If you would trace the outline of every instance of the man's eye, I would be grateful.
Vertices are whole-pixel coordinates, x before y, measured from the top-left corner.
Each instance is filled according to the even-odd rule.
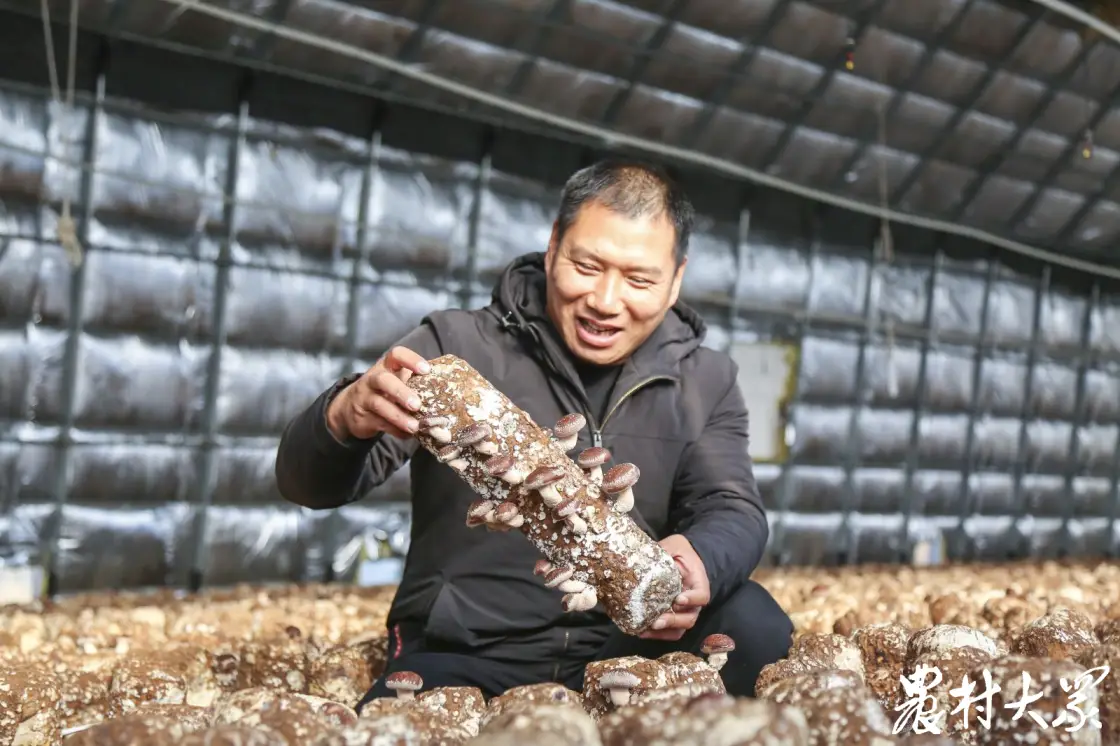
[[[632,284],[638,287],[647,287],[653,283],[649,280],[644,278],[633,277],[628,279]]]

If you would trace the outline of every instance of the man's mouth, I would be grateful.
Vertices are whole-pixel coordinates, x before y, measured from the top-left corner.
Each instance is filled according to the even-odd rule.
[[[585,318],[577,318],[577,325],[583,338],[588,342],[601,344],[609,342],[620,330],[614,326],[598,323]]]
[[[593,333],[598,334],[609,334],[618,331],[617,327],[596,323],[588,319],[580,318],[579,322],[584,328]]]

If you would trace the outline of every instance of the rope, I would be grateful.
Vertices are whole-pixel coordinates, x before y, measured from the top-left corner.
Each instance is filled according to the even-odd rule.
[[[70,0],[70,9],[66,89],[65,100],[60,89],[59,76],[51,29],[50,12],[48,0],[41,0],[41,14],[44,30],[45,48],[52,95],[55,101],[69,110],[73,110],[76,82],[76,61],[79,9],[79,0]],[[73,266],[78,267],[82,261],[82,248],[77,233],[77,229],[72,216],[71,197],[68,190],[64,195],[57,227],[59,242],[65,249]],[[63,143],[64,151],[68,151],[71,144],[69,138],[64,138]]]
[[[885,154],[887,146],[887,126],[885,106],[881,104],[877,107],[878,125],[878,137],[880,146],[878,175],[880,208],[883,214],[880,224],[880,244],[884,270],[894,262],[893,236],[889,216],[889,181]],[[892,398],[898,396],[898,379],[895,361],[895,333],[893,316],[887,315],[884,325],[887,360],[888,393]],[[886,276],[883,283],[885,286]]]

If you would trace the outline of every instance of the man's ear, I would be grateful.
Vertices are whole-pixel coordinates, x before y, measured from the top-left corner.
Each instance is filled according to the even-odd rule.
[[[671,289],[669,307],[675,305],[678,299],[686,266],[688,261],[687,255],[682,261],[674,274]]]
[[[559,234],[558,227],[558,221],[554,221],[545,255],[544,262],[546,277],[550,270],[552,264],[555,260],[558,249]]]

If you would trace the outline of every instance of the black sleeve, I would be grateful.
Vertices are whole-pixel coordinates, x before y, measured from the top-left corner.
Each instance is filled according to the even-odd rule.
[[[348,438],[344,441],[338,440],[327,427],[326,415],[329,404],[338,393],[357,378],[356,374],[340,379],[293,419],[284,430],[276,455],[275,474],[280,494],[290,502],[313,509],[330,509],[351,503],[362,498],[385,481],[412,456],[417,446],[415,439],[402,440],[390,435],[379,434],[369,439]],[[439,340],[433,328],[428,323],[423,323],[395,344],[411,349],[428,360],[443,354]]]
[[[733,373],[730,386],[712,412],[701,436],[686,449],[674,483],[673,508],[670,518],[671,531],[687,538],[705,565],[709,581],[713,603],[723,600],[748,578],[761,560],[769,535],[767,517],[760,497],[748,451],[748,412]]]

